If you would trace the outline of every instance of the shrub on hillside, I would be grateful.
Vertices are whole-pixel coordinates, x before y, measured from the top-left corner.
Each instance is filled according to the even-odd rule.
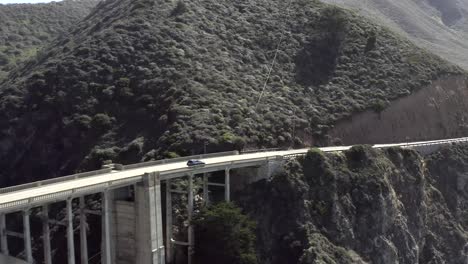
[[[195,246],[195,259],[197,264],[212,263],[235,264],[258,264],[255,252],[255,243],[256,239],[255,230],[255,223],[242,213],[240,208],[231,203],[220,203],[210,207],[202,209],[200,213],[194,218],[195,234],[196,241]]]

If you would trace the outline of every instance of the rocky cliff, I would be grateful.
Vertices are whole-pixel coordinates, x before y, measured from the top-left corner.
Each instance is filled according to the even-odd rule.
[[[468,217],[466,212],[468,208],[468,147],[452,146],[425,158],[413,151],[398,149],[376,150],[363,146],[358,146],[344,153],[324,154],[318,151],[310,151],[304,159],[287,164],[285,174],[277,175],[269,182],[259,182],[243,193],[242,205],[258,222],[258,253],[262,263],[272,264],[289,263],[379,263],[385,264],[404,263],[441,263],[466,264],[468,260]]]

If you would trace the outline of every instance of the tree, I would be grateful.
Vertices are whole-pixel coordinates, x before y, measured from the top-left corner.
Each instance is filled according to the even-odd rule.
[[[189,10],[188,9],[185,3],[181,0],[179,0],[176,5],[172,12],[172,13],[173,16],[177,16],[182,14]]]
[[[256,224],[240,211],[242,209],[231,203],[220,203],[210,207],[202,209],[200,213],[194,218],[193,223],[195,227],[195,236],[196,240],[195,247],[195,259],[196,263],[250,264],[258,264],[255,252],[255,247],[256,237],[255,232]]]
[[[9,59],[8,56],[3,53],[0,52],[0,66],[7,65],[9,63]]]
[[[367,40],[365,51],[367,52],[372,50],[376,47],[376,43],[377,37],[375,32],[373,30],[369,36]]]

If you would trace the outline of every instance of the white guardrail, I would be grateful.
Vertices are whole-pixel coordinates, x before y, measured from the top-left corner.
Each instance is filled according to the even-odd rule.
[[[230,151],[226,152],[223,152],[197,155],[167,159],[158,160],[139,163],[127,165],[113,164],[107,168],[102,169],[93,171],[74,174],[72,175],[59,177],[46,180],[40,181],[19,185],[4,188],[0,189],[0,194],[2,194],[41,186],[83,178],[110,173],[113,169],[118,170],[132,169],[153,166],[163,164],[173,163],[177,162],[184,161],[191,159],[201,159],[206,158],[226,156],[233,155],[237,155],[240,153],[237,151]]]
[[[24,199],[12,200],[8,202],[2,202],[2,196],[8,195],[12,195],[16,192],[43,187],[48,185],[57,184],[89,177],[100,176],[115,172],[115,168],[121,171],[133,170],[157,165],[174,163],[184,161],[191,159],[202,159],[231,156],[240,157],[238,151],[231,151],[229,152],[223,152],[161,160],[128,165],[114,164],[114,168],[109,168],[62,177],[20,185],[0,189],[0,212],[18,210],[56,201],[62,201],[69,197],[75,197],[88,194],[97,193],[107,189],[112,189],[133,184],[142,181],[143,175],[135,175],[120,179],[110,180],[104,182],[82,187],[72,188],[29,197]],[[308,149],[302,150],[293,150],[285,151],[277,150],[263,152],[259,151],[265,156],[259,157],[254,157],[242,160],[219,162],[212,164],[208,164],[200,168],[184,167],[162,171],[160,173],[162,179],[169,179],[171,175],[186,175],[189,173],[202,173],[209,170],[213,171],[217,167],[223,166],[228,167],[240,167],[271,160],[281,158],[293,157],[306,154]],[[383,144],[373,145],[374,148],[382,148],[395,147],[410,148],[468,142],[468,138],[462,138],[405,143],[391,144]],[[344,146],[342,147],[328,147],[320,148],[325,152],[342,151],[351,148],[351,146]]]

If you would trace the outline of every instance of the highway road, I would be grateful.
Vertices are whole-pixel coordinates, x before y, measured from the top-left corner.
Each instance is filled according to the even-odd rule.
[[[58,201],[70,196],[97,193],[107,188],[112,188],[120,184],[130,185],[132,180],[133,182],[141,181],[141,177],[146,173],[159,172],[162,180],[166,179],[173,175],[183,176],[193,172],[194,174],[210,171],[223,170],[224,167],[231,168],[252,166],[252,164],[261,164],[265,162],[269,159],[274,159],[290,155],[305,154],[309,149],[297,149],[293,150],[270,151],[236,155],[228,155],[217,157],[212,157],[201,159],[207,164],[202,167],[191,168],[186,165],[186,160],[130,169],[118,170],[103,174],[81,178],[65,180],[62,182],[53,183],[0,194],[0,212],[9,211],[23,207],[29,207],[57,200]],[[407,143],[387,144],[374,145],[375,148],[398,147],[410,147],[432,145],[437,145],[461,142],[467,142],[468,138],[458,138],[454,139],[427,141]],[[336,147],[324,147],[319,149],[325,152],[342,151],[350,149],[352,146],[338,146]]]

